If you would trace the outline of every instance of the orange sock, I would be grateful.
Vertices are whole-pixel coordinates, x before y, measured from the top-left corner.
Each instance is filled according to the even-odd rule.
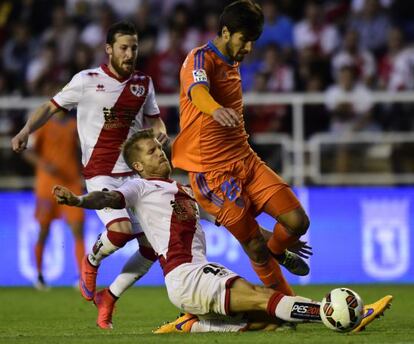
[[[267,245],[269,249],[273,254],[277,255],[282,254],[285,250],[287,248],[296,242],[299,238],[299,236],[290,234],[282,224],[277,223],[274,229],[273,234],[269,240],[268,239]]]
[[[36,266],[38,274],[41,274],[42,272],[42,264],[43,260],[44,244],[42,243],[36,243],[35,248],[35,256]]]
[[[85,247],[83,238],[76,238],[75,241],[75,255],[77,263],[78,268],[78,272],[80,272],[81,267],[81,263],[83,258],[85,254]]]
[[[268,261],[263,264],[259,264],[251,260],[250,261],[253,268],[260,279],[266,287],[270,287],[276,290],[281,292],[286,295],[291,296],[296,295],[284,277],[282,273],[279,265],[276,260],[271,256]]]

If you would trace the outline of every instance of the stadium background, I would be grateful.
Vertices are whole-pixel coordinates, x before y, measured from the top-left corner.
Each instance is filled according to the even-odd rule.
[[[314,257],[310,259],[311,274],[305,278],[288,277],[293,284],[332,283],[414,283],[413,239],[414,165],[412,150],[414,139],[413,93],[414,85],[414,51],[411,47],[414,37],[414,5],[407,1],[391,0],[316,1],[309,10],[306,2],[290,0],[262,1],[266,17],[265,33],[256,44],[254,53],[243,62],[241,70],[246,98],[246,121],[255,148],[263,158],[292,184],[310,215],[311,225],[307,238],[314,250]],[[33,170],[21,157],[11,152],[10,139],[23,124],[29,111],[55,93],[78,71],[105,62],[103,46],[106,28],[115,20],[128,18],[137,24],[140,40],[138,68],[153,77],[163,118],[173,136],[178,130],[177,96],[179,67],[188,50],[214,37],[217,15],[228,1],[70,0],[66,1],[24,0],[0,3],[0,198],[0,239],[2,243],[0,277],[0,286],[30,286],[36,275],[32,250],[38,228],[33,218],[34,200],[31,190]],[[69,286],[76,281],[71,235],[62,221],[56,221],[46,251],[45,278],[53,286]],[[226,231],[204,223],[207,234],[209,259],[222,263],[253,281],[258,282],[238,244]],[[103,285],[109,283],[135,248],[133,243],[103,263],[98,282]],[[102,227],[93,212],[88,212],[86,229],[86,242],[88,249]],[[138,284],[145,285],[162,285],[162,276],[157,266]],[[341,86],[351,79],[349,98],[342,98]],[[270,229],[273,223],[265,215],[258,220]],[[308,28],[309,19],[318,22],[317,31]],[[351,48],[355,32],[359,33],[355,49]],[[185,181],[185,174],[177,172],[176,177]]]

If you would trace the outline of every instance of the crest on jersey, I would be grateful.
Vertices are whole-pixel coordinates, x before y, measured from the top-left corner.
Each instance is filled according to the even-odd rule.
[[[130,88],[131,93],[137,97],[140,97],[144,95],[146,90],[144,86],[136,84],[132,84],[131,83]]]
[[[197,69],[192,71],[193,75],[194,82],[207,82],[208,80],[206,71],[203,69]]]

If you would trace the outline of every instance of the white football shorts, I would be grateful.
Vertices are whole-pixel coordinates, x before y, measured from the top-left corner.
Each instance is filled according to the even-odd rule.
[[[234,281],[240,277],[235,273],[219,264],[205,262],[207,263],[185,263],[175,268],[165,276],[165,281],[169,298],[174,305],[185,312],[198,315],[202,315],[210,313],[225,315],[229,315],[230,292],[230,288]]]
[[[119,209],[105,208],[100,210],[96,210],[97,215],[106,227],[115,222],[126,218],[130,219],[132,225],[133,233],[136,234],[143,232],[137,218],[131,209]],[[85,181],[88,192],[108,190],[109,191],[116,189],[129,180],[137,178],[136,174],[131,176],[114,177],[110,176],[98,176],[88,179]]]

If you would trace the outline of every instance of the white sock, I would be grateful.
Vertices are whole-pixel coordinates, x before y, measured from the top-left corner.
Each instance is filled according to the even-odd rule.
[[[299,296],[283,296],[280,300],[276,307],[275,313],[276,317],[289,322],[317,321],[321,321],[319,312],[320,308],[320,302],[317,302],[310,299]]]
[[[110,255],[119,249],[120,248],[114,245],[113,245],[111,241],[109,240],[107,235],[107,231],[105,231],[98,236],[97,240],[94,245],[92,251],[88,256],[89,260],[90,263],[95,266],[99,266],[100,262],[106,257]]]
[[[121,272],[112,283],[109,288],[112,294],[119,298],[123,292],[124,292],[143,276],[144,276],[153,264],[154,262],[144,257],[140,253],[138,249],[129,259],[124,266]]]
[[[247,322],[234,323],[236,322],[226,322],[225,320],[213,319],[211,320],[200,320],[194,323],[191,328],[191,333],[200,332],[238,332],[247,327]]]

